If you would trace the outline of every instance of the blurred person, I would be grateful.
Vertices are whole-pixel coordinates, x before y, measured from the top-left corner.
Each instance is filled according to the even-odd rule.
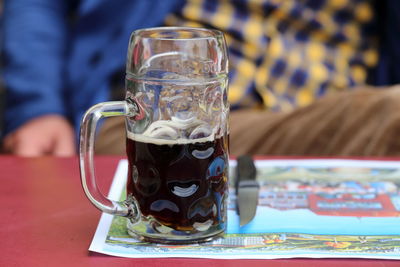
[[[400,2],[393,0],[378,1],[368,0],[240,0],[230,1],[188,0],[185,6],[167,20],[167,24],[216,28],[224,32],[228,43],[230,60],[229,99],[232,106],[230,130],[230,147],[232,154],[305,155],[367,156],[400,155],[400,116],[397,110],[400,103],[400,87],[387,88],[382,85],[400,84],[400,27]]]
[[[393,0],[378,1],[362,0],[353,1],[347,0],[229,0],[188,0],[170,13],[164,25],[202,27],[219,29],[225,33],[230,57],[230,86],[229,99],[232,105],[230,142],[232,154],[309,155],[400,155],[400,144],[395,140],[400,131],[400,118],[396,114],[400,97],[399,88],[367,87],[399,83],[400,71],[397,62],[400,58],[397,48],[400,43],[399,32],[400,4]],[[125,53],[120,53],[121,58],[117,63],[114,57],[103,56],[111,49],[126,51],[127,38],[116,46],[100,46],[101,42],[96,42],[96,52],[90,53],[86,50],[93,42],[88,43],[78,52],[74,46],[64,47],[61,54],[69,55],[67,76],[55,68],[33,68],[39,76],[44,77],[43,84],[33,87],[36,75],[27,75],[15,80],[15,87],[7,85],[11,92],[8,102],[6,122],[8,135],[5,140],[6,147],[17,154],[15,138],[21,130],[38,120],[49,121],[49,119],[71,121],[78,127],[81,114],[91,105],[110,98],[109,85],[122,86],[124,72],[123,67]],[[98,136],[97,152],[122,154],[125,148],[124,141],[123,118],[111,118],[106,120]],[[82,40],[76,46],[86,40],[83,36],[101,35],[101,30],[111,28],[114,24],[109,21],[101,21],[90,13],[99,10],[88,4],[81,10],[89,12],[86,19],[79,20],[79,12],[68,21],[75,23],[75,31],[69,32],[72,36],[77,33],[82,34]],[[28,102],[42,98],[37,88],[47,87],[45,97],[40,107],[46,107],[50,100],[51,106],[67,108],[67,113],[56,111],[36,113],[36,109],[29,107]],[[69,150],[64,148],[59,150],[73,152],[73,129],[67,122],[68,128],[36,126],[37,135],[44,138],[43,129],[47,128],[69,134]],[[19,105],[32,120],[12,120],[13,115],[20,114]],[[57,91],[48,90],[47,79],[54,76],[58,77],[56,85],[49,88],[63,88]],[[24,62],[38,64],[37,54],[27,51],[30,59]],[[157,18],[160,25],[168,13],[165,7],[165,12]],[[108,8],[129,9],[114,2]],[[28,90],[26,96],[18,83],[25,83]],[[97,67],[88,72],[88,64],[93,61]],[[14,43],[22,45],[25,40],[18,40]],[[138,19],[142,24],[137,27],[147,27],[143,21]],[[42,0],[52,6],[59,5]],[[118,19],[128,18],[121,14]],[[53,94],[63,97],[52,98]],[[45,51],[39,46],[38,51]],[[113,71],[108,70],[114,65]]]
[[[398,48],[400,44],[400,23],[400,2],[392,0],[379,1],[365,0],[233,0],[229,1],[187,0],[182,9],[167,17],[166,25],[213,28],[223,31],[226,37],[230,59],[229,98],[232,109],[230,117],[230,150],[232,155],[251,154],[276,155],[347,156],[377,156],[400,155],[400,116],[397,111],[400,101],[400,86],[390,88],[383,85],[394,85],[400,83],[400,54]],[[124,150],[124,145],[117,145],[121,137],[109,138],[117,125],[123,125],[121,118],[112,118],[100,134],[98,139],[111,141],[97,151],[111,151],[105,147],[113,147],[116,154]]]
[[[6,0],[4,4],[3,38],[2,42],[3,66],[3,76],[6,88],[5,130],[4,149],[9,152],[25,156],[35,156],[50,154],[66,156],[75,154],[77,131],[82,114],[93,104],[114,98],[112,87],[123,87],[123,77],[127,45],[131,32],[136,29],[149,27],[160,26],[167,15],[183,3],[179,0],[128,0],[79,0]]]

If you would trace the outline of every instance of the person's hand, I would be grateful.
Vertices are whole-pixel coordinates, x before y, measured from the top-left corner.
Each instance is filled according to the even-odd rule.
[[[36,118],[29,121],[13,132],[7,135],[4,140],[4,147],[5,151],[21,156],[26,156],[30,157],[46,155],[65,156],[70,156],[75,155],[75,141],[73,128],[69,122],[63,117],[59,115],[45,115]]]

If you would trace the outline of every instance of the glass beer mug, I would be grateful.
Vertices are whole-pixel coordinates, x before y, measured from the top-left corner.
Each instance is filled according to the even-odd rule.
[[[126,75],[126,97],[124,101],[119,101],[99,103],[88,110],[82,119],[80,141],[80,165],[83,188],[88,198],[98,208],[106,213],[127,217],[127,231],[133,236],[145,241],[167,243],[185,243],[206,241],[222,234],[226,227],[228,183],[228,125],[229,105],[227,99],[227,83],[228,61],[224,35],[220,31],[197,28],[163,27],[138,30],[131,35],[127,54]],[[96,184],[93,157],[93,151],[96,126],[99,119],[112,116],[126,116],[126,151],[129,164],[126,188],[127,197],[125,201],[110,200],[101,193]]]

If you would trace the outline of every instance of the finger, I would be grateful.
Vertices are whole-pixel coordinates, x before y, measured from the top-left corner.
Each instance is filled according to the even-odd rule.
[[[8,134],[3,140],[2,148],[5,153],[13,153],[13,149],[15,141],[14,135],[12,134]]]
[[[53,154],[56,156],[66,157],[69,156],[74,156],[76,153],[76,149],[73,135],[71,134],[66,134],[62,136],[61,136],[55,141],[54,146]]]
[[[26,157],[36,157],[45,155],[47,150],[48,150],[48,146],[41,142],[30,142],[29,139],[20,139],[16,140],[13,146],[12,151],[15,155]]]
[[[13,132],[8,135],[4,138],[3,147],[5,152],[14,154],[18,156],[30,157],[41,156],[45,154],[49,146],[44,142],[38,138],[34,136],[26,138],[24,133],[18,132]]]

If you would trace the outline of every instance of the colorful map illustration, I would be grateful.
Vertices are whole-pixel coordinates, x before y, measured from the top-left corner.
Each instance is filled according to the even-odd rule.
[[[257,160],[257,180],[260,184],[259,201],[255,218],[247,225],[240,227],[238,215],[236,213],[236,197],[232,189],[230,193],[228,216],[228,228],[224,237],[206,243],[180,246],[144,243],[129,236],[126,230],[126,219],[103,214],[90,250],[111,255],[130,257],[196,257],[219,258],[278,258],[303,257],[348,257],[400,259],[400,162],[394,161],[349,160],[333,159],[312,159],[294,160]],[[116,199],[123,198],[127,161],[120,161],[110,195]],[[231,168],[235,168],[235,161],[231,161]],[[230,177],[232,185],[234,177]]]

